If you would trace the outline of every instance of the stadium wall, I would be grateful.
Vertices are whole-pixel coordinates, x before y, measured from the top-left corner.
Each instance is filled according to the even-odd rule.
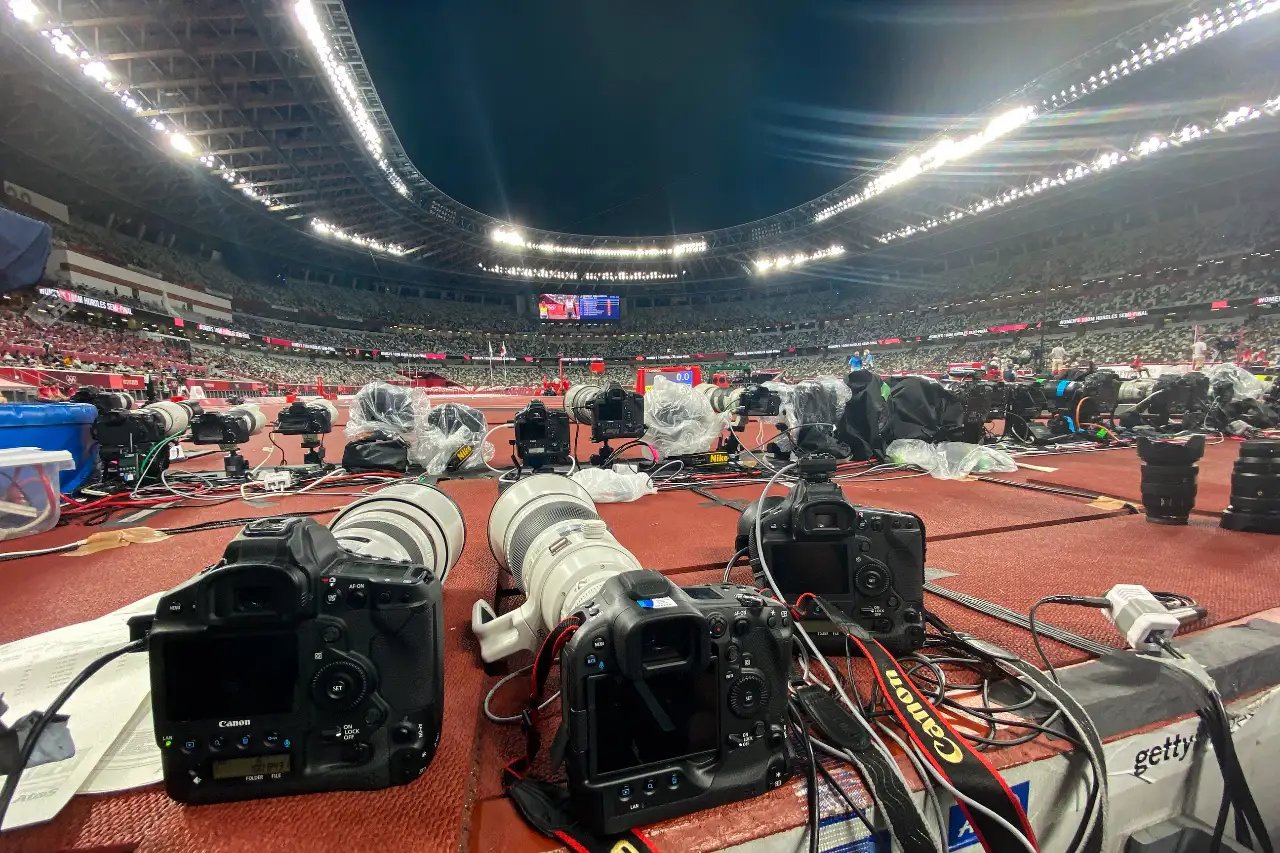
[[[231,300],[188,287],[163,280],[71,249],[55,248],[51,253],[46,269],[46,275],[56,280],[118,297],[133,297],[166,313],[192,313],[223,322],[230,322],[232,318]]]

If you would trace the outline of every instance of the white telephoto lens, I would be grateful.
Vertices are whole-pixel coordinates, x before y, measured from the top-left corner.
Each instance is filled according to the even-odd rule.
[[[185,404],[169,401],[163,401],[150,404],[144,407],[145,411],[154,413],[159,417],[164,428],[165,435],[172,435],[184,432],[189,426],[191,414],[191,408]]]
[[[460,509],[454,501],[434,486],[403,481],[386,488],[369,497],[359,499],[341,510],[330,524],[330,529],[342,548],[353,554],[406,561],[425,566],[442,582],[459,557],[465,542],[465,527]]]
[[[600,386],[592,384],[581,384],[571,386],[564,396],[564,407],[574,422],[581,424],[588,425],[592,423],[591,403],[597,394],[602,390]]]
[[[562,475],[540,474],[524,478],[503,492],[490,514],[488,529],[490,545],[499,564],[510,572],[527,599],[519,608],[498,617],[487,601],[477,601],[473,609],[472,628],[480,642],[482,660],[490,663],[522,650],[533,651],[549,630],[592,598],[606,580],[618,574],[642,569],[637,559],[615,539],[597,513],[589,494],[581,485]]]
[[[249,435],[255,435],[261,431],[266,424],[266,417],[257,404],[249,403],[244,403],[228,409],[225,415],[229,417],[236,417],[245,420],[249,427]]]

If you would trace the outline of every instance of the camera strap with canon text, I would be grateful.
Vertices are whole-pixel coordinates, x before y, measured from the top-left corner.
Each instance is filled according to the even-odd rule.
[[[984,849],[990,853],[1005,853],[1024,848],[1022,837],[1035,849],[1039,849],[1034,831],[1019,800],[995,768],[956,731],[932,703],[917,689],[896,659],[864,629],[828,601],[815,596],[833,623],[849,637],[870,664],[882,694],[897,721],[917,748],[920,755],[942,777],[962,794],[986,810],[974,809],[963,798],[956,801]],[[1002,819],[1004,824],[990,817],[988,812]],[[1023,837],[1015,835],[1005,824]]]
[[[528,775],[541,748],[541,736],[538,726],[538,711],[551,669],[561,650],[581,624],[580,617],[571,616],[559,623],[541,643],[531,667],[531,688],[527,704],[521,715],[525,741],[525,755],[505,765],[502,775],[504,789],[525,821],[542,834],[560,841],[575,853],[659,853],[657,848],[639,828],[611,836],[598,835],[572,816],[570,796],[565,786],[534,778]],[[551,763],[554,768],[562,763],[566,732],[562,727],[551,747]]]

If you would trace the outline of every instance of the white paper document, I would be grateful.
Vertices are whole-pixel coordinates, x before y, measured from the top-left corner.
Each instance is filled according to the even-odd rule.
[[[59,712],[69,717],[68,727],[76,750],[72,758],[26,769],[5,819],[4,829],[50,820],[82,788],[96,792],[130,787],[159,780],[159,753],[151,733],[149,669],[146,653],[130,653],[107,664],[76,690]],[[9,709],[3,717],[7,726],[34,710],[43,711],[78,673],[100,656],[129,643],[127,618],[137,612],[153,612],[155,599],[145,599],[106,616],[0,646],[0,690]]]

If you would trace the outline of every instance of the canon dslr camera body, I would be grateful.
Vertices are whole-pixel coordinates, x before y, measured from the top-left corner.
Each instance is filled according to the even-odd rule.
[[[635,826],[758,795],[781,785],[790,775],[787,740],[787,681],[791,652],[791,623],[787,607],[742,585],[721,584],[681,588],[653,571],[630,571],[609,578],[582,614],[584,620],[561,652],[563,734],[567,734],[567,770],[574,815],[600,833],[613,834]]]
[[[740,518],[736,549],[748,549],[757,572],[762,556],[781,593],[793,604],[806,591],[829,600],[894,654],[904,654],[924,646],[923,596],[925,536],[923,521],[915,514],[851,505],[837,484],[829,481],[837,463],[829,456],[812,456],[797,462],[800,478],[787,496],[768,496],[749,506]],[[846,636],[835,627],[816,604],[810,606],[802,623],[820,650],[844,653]],[[754,541],[757,514],[761,515],[761,541]]]
[[[345,789],[376,789],[410,782],[420,776],[434,755],[441,727],[443,702],[441,584],[429,569],[409,562],[355,555],[341,547],[333,533],[309,518],[268,518],[252,522],[228,546],[221,562],[160,598],[149,643],[154,720],[167,792],[175,801],[201,803]]]

